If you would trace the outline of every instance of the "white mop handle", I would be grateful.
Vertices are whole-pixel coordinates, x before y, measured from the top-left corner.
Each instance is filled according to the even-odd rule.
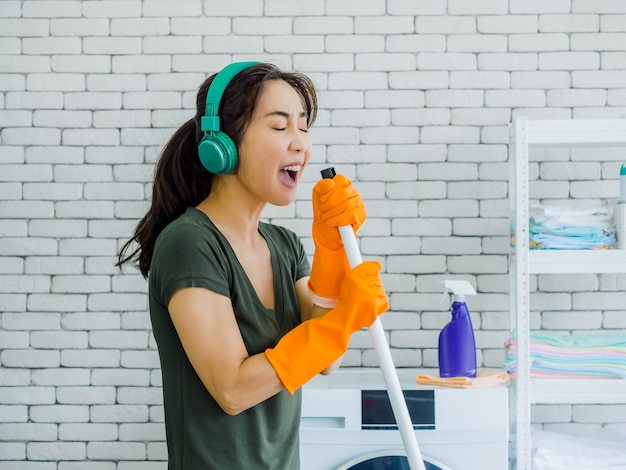
[[[411,420],[389,348],[381,321],[378,317],[369,328],[370,334],[376,351],[394,415],[402,438],[410,468],[414,470],[426,470]],[[340,226],[339,231],[351,269],[363,263],[354,232],[351,226]]]

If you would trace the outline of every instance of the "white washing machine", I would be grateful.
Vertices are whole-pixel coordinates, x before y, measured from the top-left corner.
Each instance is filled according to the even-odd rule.
[[[410,470],[400,434],[396,425],[381,371],[377,369],[340,369],[329,376],[317,376],[303,388],[302,420],[300,429],[301,449],[301,470]],[[398,369],[398,374],[422,455],[427,470],[504,470],[508,468],[509,414],[507,387],[457,389],[442,387],[426,387],[415,384],[419,369]]]

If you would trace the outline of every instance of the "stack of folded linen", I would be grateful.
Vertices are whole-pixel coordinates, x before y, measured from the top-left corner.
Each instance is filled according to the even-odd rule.
[[[533,332],[530,336],[530,371],[531,377],[590,378],[626,378],[626,334],[570,335],[555,335]],[[516,365],[517,343],[515,339],[511,339],[505,342],[505,351],[504,370],[515,375]]]
[[[610,207],[587,201],[573,201],[567,204],[541,204],[531,207],[531,216],[529,222],[529,235],[531,248],[540,249],[604,249],[616,242],[616,231],[615,226],[612,222],[612,211]]]
[[[574,436],[534,429],[531,431],[532,447],[532,469],[537,470],[626,470],[626,434],[608,439],[593,435],[586,437]]]

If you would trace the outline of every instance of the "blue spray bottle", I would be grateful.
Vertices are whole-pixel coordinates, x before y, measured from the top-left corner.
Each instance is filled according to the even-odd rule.
[[[438,348],[439,369],[441,377],[475,377],[477,369],[475,337],[469,312],[465,300],[465,295],[476,295],[475,290],[469,282],[462,280],[443,280],[444,292],[451,291],[453,295],[453,300],[451,308],[452,319],[440,332]]]

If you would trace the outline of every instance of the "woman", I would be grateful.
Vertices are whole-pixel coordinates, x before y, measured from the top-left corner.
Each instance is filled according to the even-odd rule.
[[[315,253],[309,278],[309,265],[303,246],[292,231],[259,221],[266,203],[283,206],[293,202],[301,173],[310,159],[311,147],[308,131],[317,113],[316,93],[311,81],[301,74],[284,72],[266,63],[236,63],[206,80],[199,88],[196,115],[178,129],[165,146],[155,172],[151,208],[138,225],[134,235],[121,250],[118,265],[137,260],[141,273],[149,279],[150,314],[161,361],[169,469],[299,469],[300,386],[318,373],[328,373],[338,366],[351,333],[371,324],[389,305],[379,277],[380,263],[366,262],[351,271],[346,267],[345,254],[336,226],[351,224],[356,231],[366,217],[361,197],[348,180],[340,176],[318,182],[313,191]],[[225,170],[215,170],[214,160],[233,150]],[[223,144],[225,151],[212,148]]]

